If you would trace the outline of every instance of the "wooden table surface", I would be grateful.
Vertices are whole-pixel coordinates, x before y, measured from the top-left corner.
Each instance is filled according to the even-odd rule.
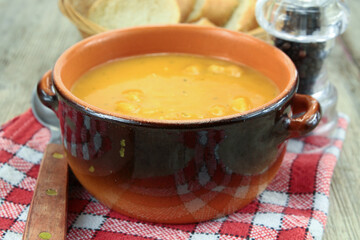
[[[57,59],[63,51],[81,39],[80,35],[75,27],[58,11],[57,0],[0,0],[0,123],[4,123],[30,108],[30,101],[33,89],[42,74],[52,67]],[[338,110],[348,115],[351,120],[342,152],[333,176],[331,185],[329,217],[325,232],[324,239],[330,240],[339,239],[360,239],[360,137],[360,30],[359,26],[360,18],[360,0],[348,0],[352,16],[347,30],[343,36],[339,37],[328,61],[329,77],[337,89],[339,97],[338,104]]]

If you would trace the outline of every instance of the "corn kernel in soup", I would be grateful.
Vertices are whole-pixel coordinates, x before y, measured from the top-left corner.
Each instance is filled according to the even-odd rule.
[[[212,58],[189,55],[173,54],[160,54],[158,55],[146,55],[112,61],[99,66],[87,72],[76,81],[71,90],[74,95],[92,105],[113,112],[130,116],[150,119],[179,120],[214,118],[241,113],[263,105],[279,94],[277,86],[268,78],[247,66],[239,65],[223,60]]]

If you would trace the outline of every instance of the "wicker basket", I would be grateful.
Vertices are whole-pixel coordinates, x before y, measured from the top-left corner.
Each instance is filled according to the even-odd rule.
[[[92,4],[95,0],[59,0],[59,7],[61,12],[77,27],[83,38],[89,37],[89,36],[103,32],[108,30],[103,27],[91,21],[86,17],[88,9],[89,9]]]
[[[77,27],[83,38],[89,37],[89,36],[103,32],[109,30],[89,20],[86,16],[89,9],[95,0],[59,0],[59,7],[62,13]],[[266,32],[262,28],[258,27],[246,33],[253,36],[268,42],[270,41]]]

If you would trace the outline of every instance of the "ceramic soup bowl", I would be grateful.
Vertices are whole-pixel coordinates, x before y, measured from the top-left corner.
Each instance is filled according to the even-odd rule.
[[[302,136],[315,128],[321,117],[319,103],[309,96],[296,94],[297,82],[297,72],[291,60],[283,53],[271,45],[247,35],[218,28],[210,28],[182,25],[177,26],[148,26],[111,31],[85,39],[66,50],[58,59],[52,71],[47,72],[38,84],[38,94],[44,104],[55,112],[60,121],[63,145],[67,155],[69,165],[80,183],[96,198],[109,207],[125,215],[147,221],[167,223],[191,223],[217,218],[237,211],[255,199],[267,186],[276,174],[282,161],[286,148],[287,138]],[[258,70],[274,81],[280,90],[280,94],[266,104],[245,113],[218,118],[201,120],[168,121],[134,118],[99,109],[75,97],[69,90],[74,82],[83,74],[93,67],[114,59],[152,53],[183,53],[222,58],[237,63],[244,64]]]

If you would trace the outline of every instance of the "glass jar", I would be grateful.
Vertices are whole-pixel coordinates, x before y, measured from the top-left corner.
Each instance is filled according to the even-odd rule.
[[[331,50],[334,44],[334,39],[345,31],[349,20],[349,10],[346,4],[343,0],[258,0],[256,7],[256,17],[260,26],[268,32],[275,46],[279,48],[291,58],[297,68],[299,76],[299,86],[297,92],[299,93],[311,95],[319,101],[322,108],[322,122],[315,133],[325,134],[329,135],[336,125],[338,115],[336,110],[337,96],[337,92],[334,86],[329,82],[327,74],[325,61]]]

